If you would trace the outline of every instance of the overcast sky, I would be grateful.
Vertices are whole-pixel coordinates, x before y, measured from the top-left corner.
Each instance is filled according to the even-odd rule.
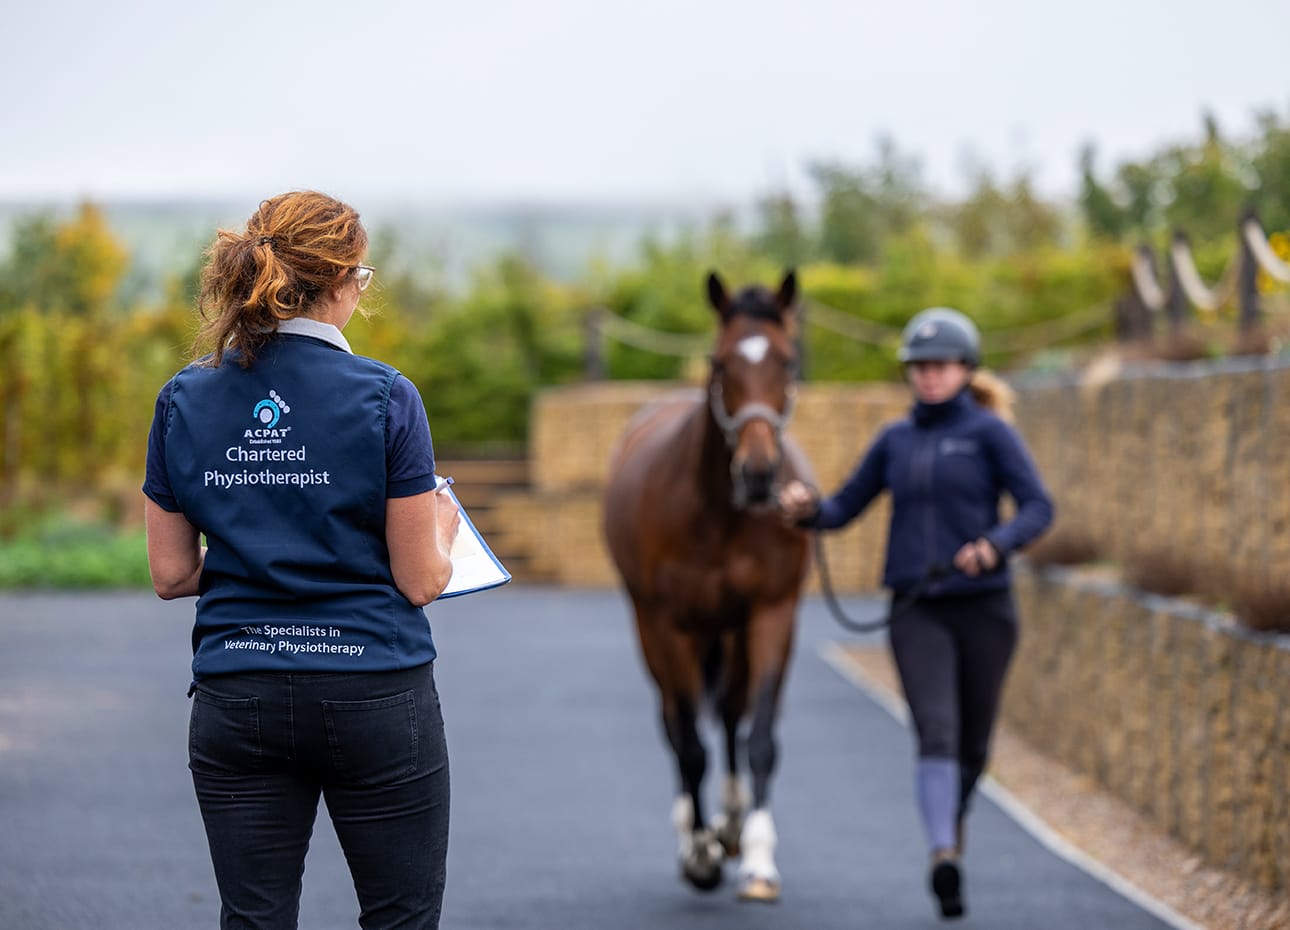
[[[975,156],[1005,175],[1026,164],[1050,195],[1074,192],[1076,151],[1085,139],[1098,142],[1103,166],[1197,134],[1202,109],[1211,110],[1230,134],[1249,133],[1258,108],[1290,113],[1290,0],[1143,2],[1139,0],[927,0],[920,2],[705,0],[434,0],[420,4],[311,2],[9,1],[0,38],[0,198],[257,197],[292,188],[317,187],[360,205],[367,199],[431,202],[743,201],[775,188],[805,189],[803,166],[812,158],[865,159],[882,132],[923,161],[925,177],[943,193],[962,188],[965,162]]]

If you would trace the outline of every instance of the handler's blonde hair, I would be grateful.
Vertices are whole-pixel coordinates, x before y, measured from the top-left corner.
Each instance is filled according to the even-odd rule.
[[[978,368],[972,373],[968,386],[975,400],[984,407],[990,410],[1006,422],[1014,422],[1015,391],[998,376],[983,368]]]

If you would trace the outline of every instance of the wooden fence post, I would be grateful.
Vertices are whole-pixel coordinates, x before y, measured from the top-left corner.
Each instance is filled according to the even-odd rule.
[[[1172,334],[1177,335],[1185,324],[1189,316],[1189,306],[1183,289],[1173,247],[1167,255],[1167,265],[1169,277],[1169,287],[1165,302],[1165,310]],[[1173,245],[1188,247],[1189,243],[1186,234],[1177,230],[1173,237]]]
[[[603,318],[606,311],[602,308],[597,307],[586,310],[583,320],[584,348],[584,380],[589,381],[603,381],[607,379],[606,339],[604,335]]]
[[[1248,349],[1254,348],[1252,344],[1258,342],[1262,326],[1262,313],[1258,290],[1258,262],[1244,234],[1244,226],[1251,219],[1258,223],[1258,217],[1254,210],[1250,209],[1243,214],[1237,226],[1237,234],[1240,247],[1240,255],[1238,275],[1238,289],[1240,332],[1241,343]]]
[[[1154,312],[1145,295],[1140,293],[1136,285],[1131,288],[1129,308],[1129,320],[1131,340],[1145,344],[1152,342],[1154,334]],[[1141,245],[1138,250],[1142,258],[1154,276],[1157,265],[1154,250],[1148,245]]]

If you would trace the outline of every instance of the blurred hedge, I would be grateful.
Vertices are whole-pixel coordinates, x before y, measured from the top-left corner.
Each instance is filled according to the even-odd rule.
[[[423,393],[437,449],[451,454],[519,447],[526,438],[529,405],[538,389],[581,379],[585,347],[584,314],[597,305],[650,328],[685,333],[712,333],[716,323],[702,293],[707,270],[719,267],[732,288],[754,280],[773,286],[784,270],[728,230],[721,227],[668,244],[645,244],[636,267],[587,272],[586,280],[572,286],[551,281],[516,255],[503,256],[479,272],[462,295],[419,288],[394,275],[367,292],[363,303],[375,311],[369,320],[355,319],[345,331],[357,351],[386,361],[406,373]],[[198,319],[191,307],[191,276],[170,283],[164,300],[149,306],[115,306],[98,280],[93,301],[33,299],[0,308],[0,408],[5,412],[0,442],[0,535],[14,533],[17,503],[42,509],[87,497],[95,499],[108,520],[136,519],[147,437],[157,391],[188,359]],[[1072,253],[1051,250],[972,263],[934,248],[918,232],[889,245],[886,261],[878,269],[813,262],[800,269],[806,295],[856,317],[898,328],[913,311],[932,303],[954,304],[976,315],[985,330],[1060,316],[1114,293],[1120,261],[1111,247],[1092,247]],[[816,327],[807,327],[808,376],[822,381],[896,377],[891,346],[863,346]],[[615,344],[609,347],[608,366],[612,378],[673,378],[687,374],[687,361]],[[83,212],[70,225],[98,222]],[[57,239],[62,230],[41,225]],[[996,365],[1016,359],[996,355]]]
[[[967,196],[950,204],[932,195],[915,160],[884,139],[868,163],[810,165],[816,195],[808,209],[784,192],[772,192],[757,205],[756,229],[719,215],[707,226],[642,243],[637,259],[625,267],[592,266],[575,283],[554,282],[517,254],[500,255],[455,292],[399,269],[435,267],[433,256],[398,256],[397,235],[373,229],[372,261],[380,271],[363,304],[378,311],[370,321],[354,320],[345,333],[356,349],[404,370],[423,393],[437,450],[454,455],[519,448],[526,438],[529,405],[540,388],[582,378],[588,311],[599,307],[648,328],[683,334],[711,334],[715,320],[703,297],[706,272],[718,268],[731,288],[755,281],[774,287],[788,263],[798,265],[806,302],[805,369],[812,381],[898,378],[893,349],[898,330],[915,311],[931,305],[951,305],[972,314],[985,333],[986,363],[997,368],[1060,365],[1077,346],[1107,340],[1112,324],[1096,317],[1124,288],[1129,248],[1143,241],[1165,242],[1177,223],[1193,229],[1198,269],[1213,281],[1233,255],[1235,220],[1246,200],[1259,206],[1270,230],[1285,229],[1285,186],[1290,183],[1290,119],[1265,113],[1253,139],[1228,140],[1207,120],[1200,138],[1101,173],[1091,147],[1080,156],[1083,184],[1076,208],[1042,201],[1025,171],[1009,179],[979,171]],[[87,204],[66,220],[39,213],[16,222],[0,269],[0,538],[12,536],[35,514],[89,499],[109,522],[137,520],[146,437],[157,390],[186,361],[197,322],[191,303],[200,256],[164,287],[142,287],[129,255],[98,209]],[[611,343],[604,354],[611,379],[691,377],[702,363]],[[878,328],[878,345],[855,341],[810,322],[810,300]],[[1042,324],[1087,312],[1093,327],[1050,347]]]

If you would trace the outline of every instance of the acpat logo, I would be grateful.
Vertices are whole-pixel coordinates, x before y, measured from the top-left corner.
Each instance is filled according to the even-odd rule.
[[[271,429],[276,426],[280,419],[281,415],[290,412],[290,408],[276,391],[270,389],[268,398],[261,400],[255,405],[252,416],[267,428]]]

